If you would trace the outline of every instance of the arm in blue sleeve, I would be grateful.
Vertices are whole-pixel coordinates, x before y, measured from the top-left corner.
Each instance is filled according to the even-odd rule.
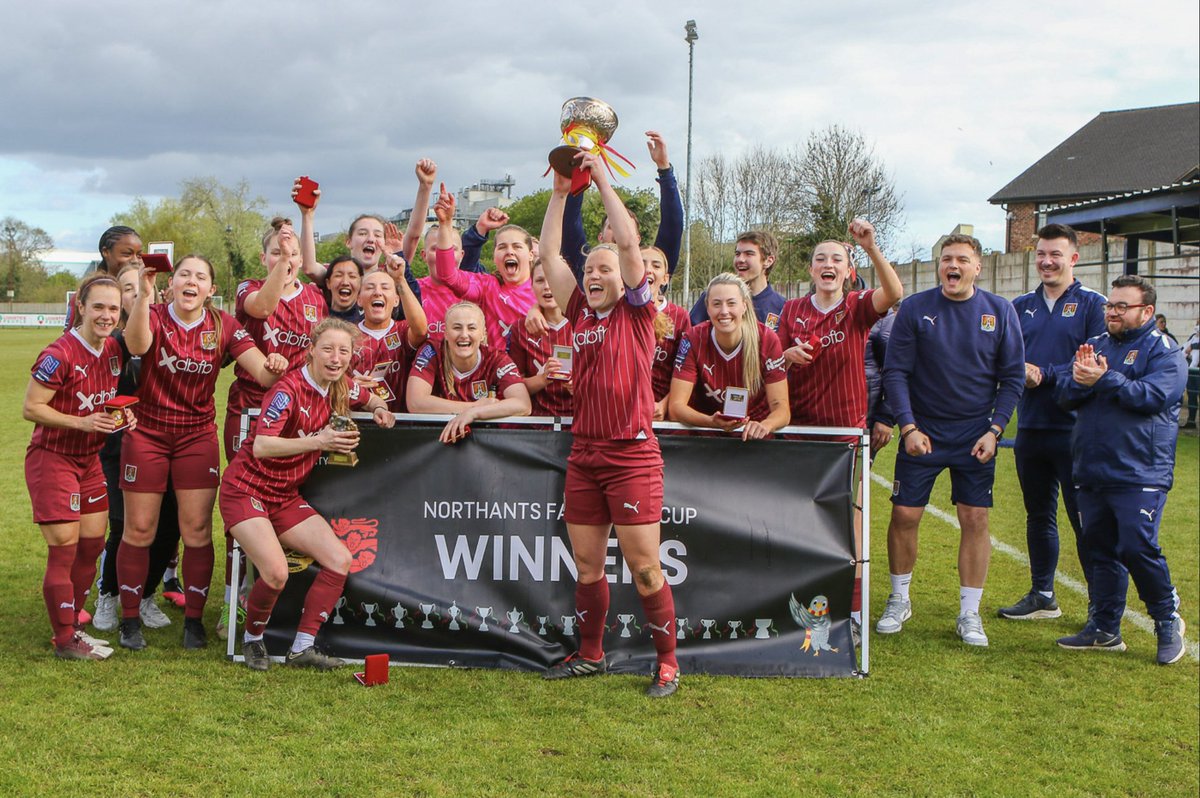
[[[1084,386],[1075,381],[1072,373],[1074,360],[1067,363],[1054,367],[1056,373],[1053,391],[1056,402],[1064,410],[1073,411],[1093,397],[1094,389],[1090,386]]]
[[[706,305],[706,292],[702,292],[689,314],[692,325],[696,325],[709,320]]]
[[[888,341],[882,379],[883,383],[883,391],[887,394],[896,423],[902,427],[915,422],[912,410],[909,389],[909,379],[915,367],[917,342],[915,326],[912,320],[914,315],[912,303],[906,302],[900,307]]]
[[[659,170],[657,179],[660,186],[660,222],[654,245],[663,251],[667,259],[668,274],[673,276],[679,261],[683,234],[684,212],[673,167],[669,165],[666,170]]]
[[[1106,371],[1094,385],[1095,393],[1102,396],[1113,396],[1120,407],[1134,412],[1149,415],[1165,411],[1182,399],[1186,383],[1187,368],[1180,349],[1171,345],[1159,345],[1160,340],[1165,344],[1165,339],[1155,338],[1155,345],[1150,348],[1150,364],[1140,379],[1131,379],[1112,369]]]
[[[1023,338],[1020,332],[1020,322],[1011,303],[1006,303],[1006,318],[1004,334],[997,366],[997,380],[998,386],[992,419],[992,423],[1002,428],[1006,427],[1019,400],[1024,389],[1025,371],[1025,356]]]
[[[459,266],[460,271],[479,273],[483,273],[487,271],[481,263],[480,257],[482,248],[487,241],[488,237],[479,233],[473,223],[462,235],[463,256]]]
[[[421,300],[421,293],[419,284],[411,268],[411,266],[406,260],[405,273],[405,280],[419,303]]]
[[[582,284],[583,267],[588,253],[588,249],[582,217],[582,208],[585,192],[581,192],[577,195],[568,195],[565,202],[562,232],[561,255],[568,265],[578,284]]]

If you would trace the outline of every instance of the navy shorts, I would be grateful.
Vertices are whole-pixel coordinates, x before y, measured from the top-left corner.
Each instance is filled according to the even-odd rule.
[[[934,483],[941,472],[949,467],[951,478],[951,501],[955,504],[990,508],[993,503],[992,491],[995,473],[995,458],[982,465],[970,452],[975,443],[952,445],[934,440],[932,453],[916,457],[908,455],[901,444],[897,455],[891,502],[896,505],[908,507],[924,507],[928,502]]]

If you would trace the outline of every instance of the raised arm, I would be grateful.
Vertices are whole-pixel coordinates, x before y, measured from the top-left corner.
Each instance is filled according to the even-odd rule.
[[[154,273],[149,271],[143,263],[139,268],[138,285],[138,293],[126,324],[124,335],[125,344],[131,355],[138,356],[144,355],[152,347],[153,339],[150,318],[150,306],[154,291]]]
[[[482,299],[481,291],[459,268],[454,255],[454,242],[451,228],[456,206],[454,195],[448,192],[443,182],[440,187],[438,202],[435,205],[435,214],[438,221],[437,250],[431,267],[435,276],[461,298],[478,302]]]
[[[243,304],[243,308],[249,316],[264,320],[274,313],[285,290],[295,282],[296,270],[290,258],[282,255],[280,260],[264,281],[261,288],[248,294]],[[292,231],[285,226],[278,234],[275,245],[283,252],[289,251],[294,243]]]
[[[648,151],[658,171],[657,181],[660,187],[660,224],[656,235],[655,246],[663,251],[667,259],[668,274],[673,275],[679,262],[684,222],[684,212],[675,174],[669,160],[666,144],[661,135],[655,131],[646,131]]]
[[[872,263],[880,284],[879,288],[871,296],[875,311],[882,316],[903,297],[903,286],[894,268],[878,246],[873,225],[865,219],[857,218],[849,226],[849,232],[857,244],[864,249]]]
[[[580,166],[589,170],[601,197],[618,250],[619,260],[623,281],[627,287],[634,288],[642,284],[645,279],[645,267],[640,254],[638,234],[634,221],[629,215],[623,203],[609,182],[607,172],[599,156],[584,152],[580,158]]]
[[[313,282],[319,285],[323,285],[327,275],[327,267],[317,262],[314,229],[315,210],[320,200],[320,188],[314,190],[314,200],[313,207],[309,208],[297,202],[301,223],[300,233],[301,269]],[[294,202],[300,189],[300,182],[301,178],[297,178],[292,187],[292,198]]]
[[[416,163],[415,172],[418,182],[418,187],[409,221],[403,239],[402,254],[406,262],[411,263],[424,232],[424,225],[427,218],[430,198],[437,171],[437,164],[429,159],[421,159]]]
[[[542,236],[540,244],[541,261],[550,287],[560,308],[566,309],[577,284],[576,279],[561,253],[562,222],[565,204],[570,188],[570,179],[554,172],[554,181],[542,227]]]

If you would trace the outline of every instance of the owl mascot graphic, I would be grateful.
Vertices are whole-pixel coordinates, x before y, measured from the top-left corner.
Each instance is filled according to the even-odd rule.
[[[831,627],[828,599],[823,595],[816,595],[805,608],[792,593],[789,602],[789,609],[794,620],[800,627],[805,629],[805,637],[801,650],[806,652],[811,650],[814,656],[819,656],[820,651],[829,651],[838,654],[838,649],[830,646],[829,641]]]

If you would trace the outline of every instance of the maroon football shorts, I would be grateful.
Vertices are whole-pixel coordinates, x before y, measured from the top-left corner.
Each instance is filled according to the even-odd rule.
[[[663,502],[663,461],[657,439],[652,437],[646,440],[598,441],[575,438],[568,460],[565,487],[565,521],[574,524],[597,525],[613,523],[620,525],[646,525],[660,522]]]
[[[219,506],[225,529],[228,532],[244,521],[254,518],[265,518],[271,523],[277,536],[286,532],[310,518],[319,515],[301,495],[297,495],[281,502],[274,502],[247,495],[232,487],[226,482],[221,489],[219,499]]]
[[[108,500],[105,478],[97,455],[82,457],[54,453],[40,447],[29,446],[25,461],[25,475],[32,506],[34,522],[38,524],[51,524],[77,522],[81,516],[101,512],[108,512]]]
[[[211,428],[173,433],[154,431],[138,426],[126,432],[121,454],[120,486],[122,490],[152,493],[165,493],[169,476],[174,490],[216,489],[220,483],[219,453],[215,430]]]

